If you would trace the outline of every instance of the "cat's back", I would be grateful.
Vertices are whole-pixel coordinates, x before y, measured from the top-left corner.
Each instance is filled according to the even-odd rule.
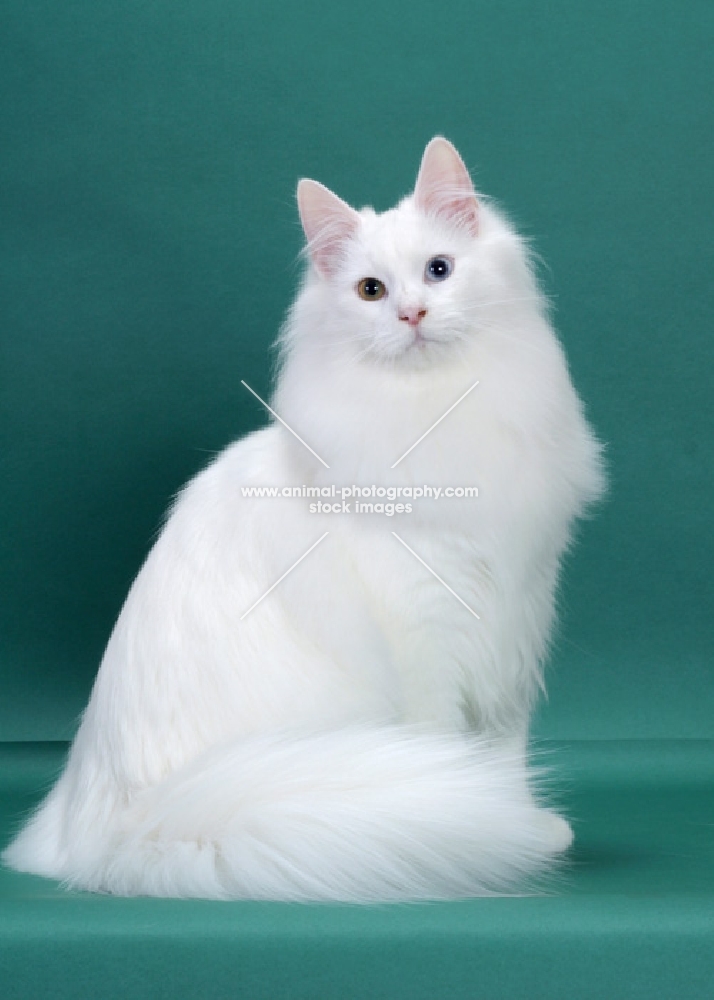
[[[84,747],[83,760],[113,760],[112,768],[140,785],[156,781],[211,744],[230,735],[289,725],[304,700],[308,716],[318,708],[326,717],[335,698],[332,662],[294,632],[286,585],[270,600],[262,601],[285,571],[313,540],[303,506],[281,495],[283,486],[293,481],[286,463],[289,444],[281,425],[271,425],[231,444],[182,489],[153,548],[132,585],[107,646],[77,743]],[[126,718],[132,718],[133,738],[127,741],[122,730]]]
[[[249,500],[258,495],[258,491],[277,484],[286,478],[283,430],[279,425],[273,424],[248,434],[231,443],[215,456],[212,462],[194,476],[180,491],[174,504],[168,513],[170,517],[180,513],[183,508],[196,503],[210,504],[214,508],[226,506],[234,510],[239,499]]]

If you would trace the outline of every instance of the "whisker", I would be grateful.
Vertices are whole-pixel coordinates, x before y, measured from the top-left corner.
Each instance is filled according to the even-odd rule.
[[[463,306],[461,311],[465,312],[488,308],[495,306],[516,304],[517,303],[539,303],[543,301],[541,296],[526,296],[501,299],[488,300],[480,302],[472,303]]]

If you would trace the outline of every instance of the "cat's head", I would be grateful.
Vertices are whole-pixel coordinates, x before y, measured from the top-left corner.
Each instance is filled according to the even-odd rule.
[[[522,242],[498,213],[478,198],[465,165],[455,148],[444,138],[436,137],[426,146],[413,193],[390,211],[378,214],[368,207],[358,212],[317,181],[302,179],[297,188],[298,205],[311,265],[305,293],[316,322],[314,336],[343,356],[419,368],[464,353],[482,331],[494,323],[494,311],[533,296],[535,291]]]

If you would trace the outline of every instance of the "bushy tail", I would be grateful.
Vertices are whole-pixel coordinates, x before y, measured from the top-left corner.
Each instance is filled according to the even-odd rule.
[[[246,899],[372,901],[458,898],[514,890],[526,877],[543,871],[564,843],[565,822],[535,806],[524,780],[521,761],[508,759],[487,744],[470,738],[419,734],[395,727],[304,736],[256,737],[216,747],[157,786],[145,790],[117,815],[110,834],[89,830],[60,873],[73,885],[123,894]],[[32,870],[20,837],[17,844],[24,859],[10,849],[6,857],[11,865]]]

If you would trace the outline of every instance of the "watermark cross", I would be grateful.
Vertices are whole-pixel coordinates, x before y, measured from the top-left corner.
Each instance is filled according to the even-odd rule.
[[[446,418],[479,384],[477,380],[413,443],[391,467],[393,469]],[[480,620],[480,616],[400,537],[396,532],[392,531],[393,535],[445,589],[455,597],[476,619]],[[314,544],[307,549],[253,605],[241,616],[240,621],[245,618],[293,571],[327,536],[330,532],[325,532]],[[301,444],[326,468],[330,468],[328,464],[265,402],[245,381],[241,379],[241,383]]]

